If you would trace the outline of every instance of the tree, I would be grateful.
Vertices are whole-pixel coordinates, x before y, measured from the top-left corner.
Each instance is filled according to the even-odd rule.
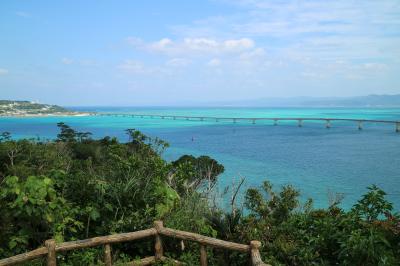
[[[188,192],[199,189],[201,186],[206,185],[208,189],[212,188],[215,184],[218,176],[224,172],[224,166],[220,164],[215,160],[207,156],[203,156],[195,157],[191,155],[184,155],[172,163],[173,168],[170,174],[169,178],[171,183],[175,182],[175,185]]]

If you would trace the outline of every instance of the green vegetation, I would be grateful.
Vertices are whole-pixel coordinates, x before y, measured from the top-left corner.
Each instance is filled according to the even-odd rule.
[[[400,216],[392,211],[392,205],[385,200],[385,193],[376,186],[371,186],[368,191],[349,212],[342,210],[336,202],[326,209],[313,209],[311,200],[302,205],[299,200],[299,191],[289,185],[275,191],[269,182],[264,182],[262,188],[250,188],[245,193],[245,210],[235,205],[234,196],[229,210],[221,209],[215,202],[214,186],[224,167],[208,156],[184,156],[173,162],[166,162],[161,156],[168,144],[157,138],[151,138],[134,129],[127,130],[130,140],[126,143],[121,143],[115,138],[92,139],[90,132],[78,132],[63,123],[59,123],[60,132],[55,141],[27,140],[13,140],[8,132],[0,136],[0,259],[34,249],[43,244],[44,240],[54,238],[58,241],[69,241],[120,232],[132,232],[150,227],[155,219],[161,219],[169,227],[247,244],[251,240],[259,240],[263,242],[262,255],[264,260],[274,265],[397,265],[400,260]],[[153,239],[113,245],[114,261],[130,261],[153,254]],[[92,248],[61,254],[58,259],[61,265],[101,265],[102,248]],[[184,261],[191,265],[198,265],[199,257],[198,246],[187,242],[183,251],[178,241],[167,240],[165,249],[167,255]],[[247,258],[242,254],[210,249],[210,265],[246,265]],[[43,261],[37,260],[29,264],[42,265]]]
[[[7,116],[30,115],[38,115],[55,114],[72,113],[72,112],[62,107],[55,105],[42,104],[26,101],[16,101],[0,100],[0,115]]]

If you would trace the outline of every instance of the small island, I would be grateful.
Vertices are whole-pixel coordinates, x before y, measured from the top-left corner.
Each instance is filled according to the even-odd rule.
[[[30,101],[24,101],[4,100],[0,100],[0,116],[11,116],[15,117],[36,116],[82,116],[91,115],[91,113],[87,113],[72,111],[65,108],[57,105],[43,104]]]

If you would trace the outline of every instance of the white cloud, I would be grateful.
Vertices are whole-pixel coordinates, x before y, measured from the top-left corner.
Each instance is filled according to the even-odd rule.
[[[376,71],[375,70],[379,71],[388,69],[388,66],[386,64],[378,63],[365,63],[364,65],[363,63],[363,68],[367,70],[372,70]]]
[[[61,59],[61,62],[64,64],[68,65],[73,63],[75,61],[73,59],[67,58],[65,57]]]
[[[254,42],[252,39],[246,38],[241,38],[243,39],[238,39],[228,40],[224,41],[224,48],[231,51],[239,51],[249,49],[254,47]]]
[[[166,63],[167,66],[178,67],[184,67],[190,64],[190,60],[189,60],[182,58],[173,58],[169,60]]]
[[[249,60],[260,59],[266,55],[265,50],[262,48],[259,48],[240,54],[240,59],[243,60]]]
[[[254,40],[247,38],[231,39],[219,40],[211,38],[185,38],[181,40],[172,40],[168,38],[164,38],[156,42],[146,43],[137,38],[129,37],[128,42],[137,48],[143,49],[148,51],[162,53],[171,56],[176,56],[183,55],[187,56],[204,55],[213,55],[220,54],[239,53],[254,48],[255,44]]]
[[[150,43],[149,49],[157,51],[165,51],[165,50],[170,48],[172,43],[173,43],[172,40],[171,40],[167,38],[164,38],[160,40],[151,44]]]
[[[125,60],[122,64],[118,65],[117,68],[125,72],[129,73],[140,74],[146,73],[149,71],[144,67],[143,63],[135,60]]]
[[[312,79],[318,78],[322,78],[326,77],[322,74],[317,72],[302,72],[301,75],[302,76],[306,78],[310,78]]]
[[[87,67],[96,67],[101,65],[100,63],[95,60],[89,59],[74,59],[66,57],[65,57],[61,59],[61,63],[67,65],[73,65],[71,64]]]
[[[0,69],[0,76],[3,75],[7,75],[9,72],[7,69],[1,68]]]
[[[315,79],[326,79],[325,88],[347,87],[338,85],[351,79],[358,83],[345,83],[356,87],[374,89],[393,88],[398,82],[397,72],[400,66],[400,3],[396,0],[366,0],[362,2],[343,0],[330,1],[310,0],[299,1],[295,0],[220,0],[231,6],[233,2],[239,5],[238,12],[228,13],[215,17],[208,17],[180,25],[169,25],[170,35],[151,42],[136,38],[127,38],[130,44],[142,52],[147,52],[156,57],[161,68],[175,75],[179,70],[175,66],[186,66],[189,59],[191,66],[188,72],[196,69],[196,73],[205,78],[212,73],[210,79],[214,78],[217,84],[224,78],[224,86],[230,82],[233,86],[252,87],[251,81],[259,81],[297,93],[292,89],[298,85],[305,94],[314,90],[309,86]],[[314,89],[316,94],[324,92]],[[219,70],[221,75],[214,76]],[[365,82],[370,80],[375,82]]]
[[[215,40],[207,38],[185,38],[183,42],[184,43],[177,43],[177,47],[180,47],[188,51],[194,51],[213,52],[215,51],[219,48],[220,44]]]
[[[324,64],[320,64],[310,65],[306,66],[303,72],[301,72],[301,76],[308,78],[325,78],[329,77],[342,78],[354,80],[373,79],[383,74],[384,75],[389,68],[386,64],[374,62],[362,63],[354,63],[344,60],[338,60],[334,62],[328,62]]]
[[[141,61],[127,59],[127,60],[123,61],[121,64],[117,65],[117,69],[127,74],[150,75],[149,74],[153,75],[157,74],[157,75],[161,74],[162,75],[169,74],[171,73],[170,69],[167,68],[162,66],[152,66],[146,65],[142,62]]]
[[[220,66],[221,64],[221,60],[217,58],[215,58],[211,59],[209,62],[208,60],[207,66],[214,67]]]
[[[221,0],[227,4],[237,5],[241,12],[222,16],[205,18],[200,21],[195,21],[188,25],[181,25],[173,28],[178,36],[194,36],[203,32],[205,36],[246,36],[252,40],[256,40],[258,48],[263,48],[268,51],[269,55],[274,53],[282,58],[294,56],[299,57],[308,57],[315,61],[334,60],[341,57],[351,60],[368,60],[380,58],[394,62],[400,55],[400,5],[398,0],[366,0],[361,2],[344,0],[329,1],[311,0],[300,1],[296,0],[279,0],[275,1],[265,0]]]

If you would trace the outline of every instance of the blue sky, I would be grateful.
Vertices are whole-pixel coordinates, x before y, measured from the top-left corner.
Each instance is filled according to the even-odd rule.
[[[65,105],[163,105],[276,97],[309,96],[351,96],[373,94],[391,94],[400,93],[400,0],[343,0],[329,1],[269,0],[151,1],[46,1],[16,0],[0,2],[0,99],[25,99]]]

